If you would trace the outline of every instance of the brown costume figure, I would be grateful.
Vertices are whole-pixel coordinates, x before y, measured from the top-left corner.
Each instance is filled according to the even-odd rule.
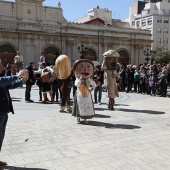
[[[65,112],[65,108],[67,112],[71,112],[72,111],[70,107],[70,90],[69,86],[70,88],[71,78],[71,67],[70,58],[66,55],[61,55],[56,59],[55,64],[56,73],[58,81],[58,84],[62,97],[60,112]]]
[[[118,90],[117,86],[116,79],[118,79],[118,74],[116,70],[116,67],[119,55],[116,51],[112,50],[110,50],[106,52],[103,55],[104,57],[102,65],[102,69],[104,70],[104,86],[106,86],[108,91],[108,97],[109,99],[108,104],[108,108],[111,108],[109,109],[114,110],[114,108],[113,106],[115,102],[114,98],[119,97]]]
[[[56,74],[52,68],[48,66],[46,67],[42,70],[41,78],[42,82],[42,91],[44,100],[43,103],[46,104],[47,100],[47,94],[48,92],[51,98],[51,103],[55,102],[54,101],[52,89],[51,84],[52,86],[52,82],[56,79]]]
[[[80,118],[83,119],[84,119],[84,123],[87,123],[86,120],[92,118],[94,115],[94,110],[93,103],[91,95],[91,91],[96,87],[96,83],[90,78],[92,75],[94,70],[94,66],[92,61],[86,59],[82,59],[77,61],[76,61],[74,65],[73,66],[73,70],[75,73],[76,80],[75,81],[75,86],[77,87],[77,91],[74,96],[74,102],[72,115],[77,117],[78,122],[80,122]]]

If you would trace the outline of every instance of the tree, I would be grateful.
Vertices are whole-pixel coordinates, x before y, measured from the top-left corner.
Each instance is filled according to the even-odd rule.
[[[157,47],[156,49],[151,52],[151,60],[154,61],[161,63],[169,63],[170,61],[170,51],[166,50],[165,50],[162,48]]]

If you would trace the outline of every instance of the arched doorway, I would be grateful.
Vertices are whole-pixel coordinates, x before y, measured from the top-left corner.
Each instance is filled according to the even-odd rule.
[[[97,59],[97,55],[95,51],[91,48],[87,47],[88,48],[84,51],[83,55],[84,59],[87,59],[92,61],[96,61]]]
[[[125,65],[129,64],[129,52],[125,49],[120,49],[117,51],[120,55],[119,59],[118,57],[119,63],[125,64]]]
[[[60,55],[59,49],[57,47],[51,46],[49,47],[48,47],[44,49],[45,53],[46,64],[49,66],[50,65],[54,65],[55,63],[56,58]]]
[[[16,50],[15,49],[12,45],[8,44],[4,44],[0,46],[0,58],[3,65],[4,66],[6,66],[8,63],[13,64],[14,62],[14,58],[16,54]]]

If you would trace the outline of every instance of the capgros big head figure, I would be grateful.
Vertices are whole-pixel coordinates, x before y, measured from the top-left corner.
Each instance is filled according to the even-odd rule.
[[[104,56],[102,65],[102,69],[105,70],[110,70],[114,69],[118,61],[119,55],[120,57],[119,53],[118,53],[114,50],[110,50],[106,52],[102,55]]]
[[[58,80],[59,79],[66,79],[70,76],[71,72],[71,65],[69,57],[66,55],[61,55],[56,59],[55,63],[55,67]]]
[[[92,61],[85,59],[80,59],[82,60],[78,60],[74,63],[73,68],[74,73],[75,71],[75,76],[76,78],[80,78],[82,75],[84,79],[87,79],[91,77],[94,71],[94,65]]]

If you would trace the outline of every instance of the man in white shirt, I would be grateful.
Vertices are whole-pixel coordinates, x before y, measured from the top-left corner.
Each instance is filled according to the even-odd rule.
[[[23,65],[23,58],[19,50],[17,53],[17,54],[14,59],[14,64],[16,64],[17,68],[18,73],[20,69],[21,69]]]
[[[40,68],[42,63],[45,63],[45,58],[44,54],[45,56],[45,51],[41,50],[40,53],[41,54],[40,59],[38,65],[40,66],[38,66],[40,70]]]
[[[45,51],[40,50],[42,51],[40,51],[41,54],[40,59],[40,63],[45,63],[45,58],[44,54],[45,56]]]

